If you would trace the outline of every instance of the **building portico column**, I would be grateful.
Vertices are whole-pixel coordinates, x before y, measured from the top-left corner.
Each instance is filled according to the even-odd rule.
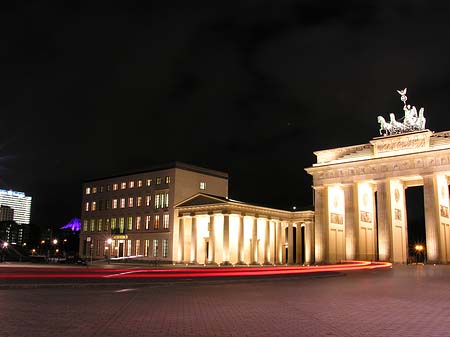
[[[191,227],[191,253],[190,262],[194,264],[198,263],[197,262],[197,233],[196,216],[193,216],[191,219],[192,222]]]
[[[327,196],[325,192],[326,189],[322,186],[317,186],[319,187],[314,187],[314,201],[315,215],[314,238],[315,262],[320,264],[326,262],[328,257],[327,243],[328,231],[328,221],[324,218],[327,216],[324,209],[328,209],[328,203],[324,204],[324,200],[326,200]]]
[[[276,247],[277,245],[277,263],[279,264],[283,264],[283,251],[282,232],[282,226],[281,221],[278,220],[276,224],[277,235],[276,239],[277,241]]]
[[[358,240],[358,236],[359,226],[355,225],[359,222],[355,222],[355,214],[358,214],[355,208],[355,188],[354,184],[348,184],[343,186],[344,194],[345,216],[345,253],[346,259],[350,260],[354,260],[356,257],[356,249]]]
[[[386,181],[377,181],[377,203],[378,225],[378,241],[379,261],[390,261],[392,257],[391,255],[392,247],[392,221],[390,195],[390,184]]]
[[[223,234],[223,264],[230,264],[229,259],[229,214],[224,214]]]
[[[214,215],[210,215],[209,220],[209,234],[208,257],[208,262],[210,263],[214,263],[215,261],[215,219]]]
[[[290,222],[288,224],[288,264],[294,264],[294,249],[293,230],[293,224],[294,223]]]
[[[435,175],[430,175],[428,176],[423,176],[424,187],[424,204],[425,220],[426,242],[426,248],[427,262],[432,263],[440,263],[439,236],[440,217],[439,208],[439,195],[438,186]]]
[[[178,257],[179,263],[183,263],[184,261],[184,219],[185,218],[181,217],[179,219],[179,230],[178,249]]]
[[[257,248],[258,244],[257,239],[257,218],[255,217],[253,218],[252,227],[252,235],[251,254],[251,263],[253,264],[257,264],[258,262],[258,252]]]
[[[239,217],[239,224],[238,243],[238,264],[244,264],[244,217],[245,216],[241,215]]]
[[[264,251],[264,264],[270,264],[269,258],[270,254],[270,223],[269,219],[265,219],[265,235],[264,240],[265,238]]]
[[[305,241],[305,264],[308,265],[312,264],[314,261],[313,262],[314,254],[314,248],[313,244],[314,240],[314,236],[313,223],[311,222],[306,222],[305,224],[305,228],[304,232],[305,236],[304,243]]]
[[[302,231],[301,227],[302,227],[300,223],[297,223],[296,232],[296,264],[302,264]]]

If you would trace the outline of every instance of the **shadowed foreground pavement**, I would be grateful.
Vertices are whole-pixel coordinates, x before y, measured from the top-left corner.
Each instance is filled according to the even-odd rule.
[[[162,281],[135,282],[131,280],[118,283],[79,283],[57,280],[50,285],[28,283],[10,288],[0,288],[0,308],[1,336],[232,336],[450,336],[450,266],[431,266],[396,266],[392,269],[293,277],[281,277]]]

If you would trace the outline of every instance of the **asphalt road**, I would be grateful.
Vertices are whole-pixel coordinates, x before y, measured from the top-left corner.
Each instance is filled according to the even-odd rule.
[[[0,336],[240,336],[450,336],[450,266],[431,266],[395,266],[391,269],[385,269],[312,275],[241,278],[226,279],[222,278],[166,280],[145,280],[123,279],[119,281],[103,280],[53,279],[43,283],[32,279],[22,283],[9,281],[0,286]]]

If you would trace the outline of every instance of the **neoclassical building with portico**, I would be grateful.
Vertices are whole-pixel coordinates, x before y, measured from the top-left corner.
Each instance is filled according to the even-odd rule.
[[[176,207],[178,218],[178,227],[174,236],[174,247],[176,247],[176,257],[178,262],[198,264],[242,265],[309,264],[314,261],[314,211],[287,211],[248,204],[221,197],[200,193],[180,203]]]

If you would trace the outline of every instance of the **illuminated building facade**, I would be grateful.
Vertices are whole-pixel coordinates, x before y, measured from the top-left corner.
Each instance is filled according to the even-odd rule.
[[[379,260],[406,263],[408,255],[407,219],[405,189],[414,186],[423,186],[427,259],[431,263],[448,263],[450,259],[450,229],[449,206],[450,160],[450,131],[434,133],[428,130],[424,130],[374,138],[367,144],[314,152],[318,162],[306,170],[313,178],[313,186],[315,194],[315,263],[335,262],[345,259]]]
[[[177,162],[172,164],[153,168],[147,171],[93,180],[83,183],[82,209],[80,239],[80,255],[93,258],[138,256],[142,259],[156,260],[166,262],[172,262],[174,254],[174,236],[176,232],[176,215],[174,205],[201,191],[223,197],[228,197],[228,174]]]
[[[30,220],[31,208],[32,197],[24,195],[26,193],[9,190],[0,190],[0,206],[7,206],[14,210],[14,215],[13,220],[21,225],[26,225],[30,224]]]
[[[230,264],[235,265],[309,264],[313,262],[314,256],[314,211],[286,211],[248,204],[225,198],[199,193],[177,205],[176,209],[178,213],[178,225],[174,236],[175,256],[178,263],[226,265]]]

